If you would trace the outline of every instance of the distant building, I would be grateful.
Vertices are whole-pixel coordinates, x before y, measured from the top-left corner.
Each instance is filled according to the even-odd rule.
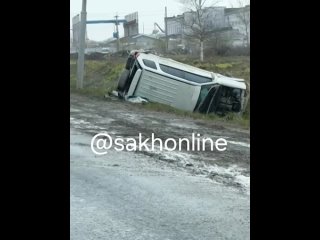
[[[204,8],[203,19],[202,23],[205,24],[207,29],[212,31],[215,35],[220,37],[227,45],[240,46],[245,46],[250,44],[250,5],[240,8],[213,7]],[[180,48],[184,49],[192,48],[189,52],[193,52],[197,51],[198,43],[190,41],[186,36],[191,35],[190,25],[194,28],[197,27],[196,14],[195,12],[185,12],[181,15],[165,18],[167,25],[167,30],[169,41],[169,50]]]
[[[124,37],[119,39],[120,43],[120,50],[124,50],[143,49],[152,49],[160,51],[163,47],[164,45],[163,41],[155,37],[143,34],[139,34],[132,36],[128,37]],[[110,51],[112,52],[116,52],[117,50],[117,40],[115,39],[111,41],[105,44],[104,43],[105,47],[109,47]]]
[[[233,39],[234,39],[233,45],[237,46],[242,45],[242,46],[249,45],[250,43],[250,5],[240,8],[230,8],[225,10],[225,20],[228,25],[229,26],[233,29],[234,33],[233,35],[234,35]]]
[[[195,12],[184,12],[183,14],[177,16],[164,18],[167,23],[167,29],[169,41],[168,44],[168,49],[171,50],[177,49],[184,50],[187,48],[192,52],[196,49],[190,49],[191,48],[197,48],[197,43],[192,43],[185,37],[192,34],[191,25],[192,28],[197,27],[197,17]],[[211,30],[215,30],[225,28],[226,26],[224,14],[225,7],[209,7],[204,9],[203,18],[202,22],[206,25],[206,29]]]
[[[168,17],[164,20],[167,21],[167,25],[168,43],[168,48],[169,50],[180,49],[184,49],[184,45],[182,43],[183,23],[183,21],[184,15],[177,15],[179,16]],[[165,36],[162,36],[163,41],[166,41]]]
[[[168,36],[176,35],[180,35],[184,33],[187,34],[189,30],[189,26],[191,26],[195,24],[197,24],[197,17],[195,12],[186,12],[181,15],[176,16],[172,17],[168,17],[164,20],[167,21],[168,32]],[[206,28],[211,29],[217,29],[226,27],[225,19],[224,14],[225,7],[209,7],[204,9],[203,18],[205,18],[201,21],[206,25]]]
[[[182,28],[183,18],[185,16],[181,15],[179,15],[175,17],[168,17],[166,18],[168,31],[168,36],[178,36],[182,34],[182,32],[183,26]]]

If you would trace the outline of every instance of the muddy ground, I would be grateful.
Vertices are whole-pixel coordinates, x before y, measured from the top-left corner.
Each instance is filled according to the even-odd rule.
[[[187,146],[183,145],[182,151],[155,151],[151,152],[145,151],[136,151],[137,156],[147,155],[154,161],[161,162],[172,167],[180,170],[192,175],[202,175],[216,182],[224,184],[250,195],[250,131],[221,123],[217,123],[212,120],[196,120],[168,113],[162,113],[145,109],[138,104],[122,101],[114,97],[110,97],[103,99],[91,98],[76,94],[70,94],[70,128],[78,130],[91,136],[101,132],[105,131],[116,136],[137,138],[140,132],[145,137],[150,137],[153,132],[155,136],[164,140],[168,138],[191,138],[192,133],[199,134],[204,137],[209,137],[215,140],[219,138],[225,138],[228,143],[226,151],[220,152],[215,149],[212,152],[208,146],[207,151],[187,151]]]

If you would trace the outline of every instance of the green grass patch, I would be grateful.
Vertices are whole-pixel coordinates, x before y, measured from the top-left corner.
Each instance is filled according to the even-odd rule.
[[[224,69],[231,68],[233,65],[229,63],[219,63],[221,64],[216,64],[215,67],[219,69]]]
[[[77,64],[75,60],[70,60],[70,91],[92,96],[103,96],[108,93],[117,88],[117,82],[120,75],[124,67],[124,62],[117,60],[112,61],[112,60],[107,61],[87,60],[85,62],[85,74],[83,84],[83,89],[76,89],[77,77]]]
[[[228,124],[232,126],[240,127],[245,129],[249,129],[250,127],[250,120],[247,115],[246,117],[245,115],[241,116],[235,113],[229,113],[226,115],[222,117],[215,114],[208,114],[208,115],[196,112],[192,112],[180,110],[167,105],[162,104],[158,103],[152,103],[148,102],[150,103],[141,104],[142,108],[154,111],[166,113],[170,113],[174,114],[178,116],[186,117],[194,119],[201,119],[210,122],[214,121],[219,123]]]

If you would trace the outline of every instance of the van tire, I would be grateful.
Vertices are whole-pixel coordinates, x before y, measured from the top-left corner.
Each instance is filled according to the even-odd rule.
[[[134,58],[131,54],[127,60],[126,64],[125,69],[130,70],[131,67],[134,61]]]
[[[125,88],[126,83],[128,79],[130,71],[128,70],[124,70],[121,75],[118,82],[118,89],[119,91],[123,91]]]

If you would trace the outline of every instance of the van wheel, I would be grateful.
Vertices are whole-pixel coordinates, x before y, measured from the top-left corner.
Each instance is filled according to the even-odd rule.
[[[131,54],[128,59],[126,64],[125,69],[130,70],[131,67],[134,61],[134,58]]]
[[[127,80],[129,76],[130,71],[128,70],[124,70],[121,75],[118,82],[118,91],[124,91]]]

